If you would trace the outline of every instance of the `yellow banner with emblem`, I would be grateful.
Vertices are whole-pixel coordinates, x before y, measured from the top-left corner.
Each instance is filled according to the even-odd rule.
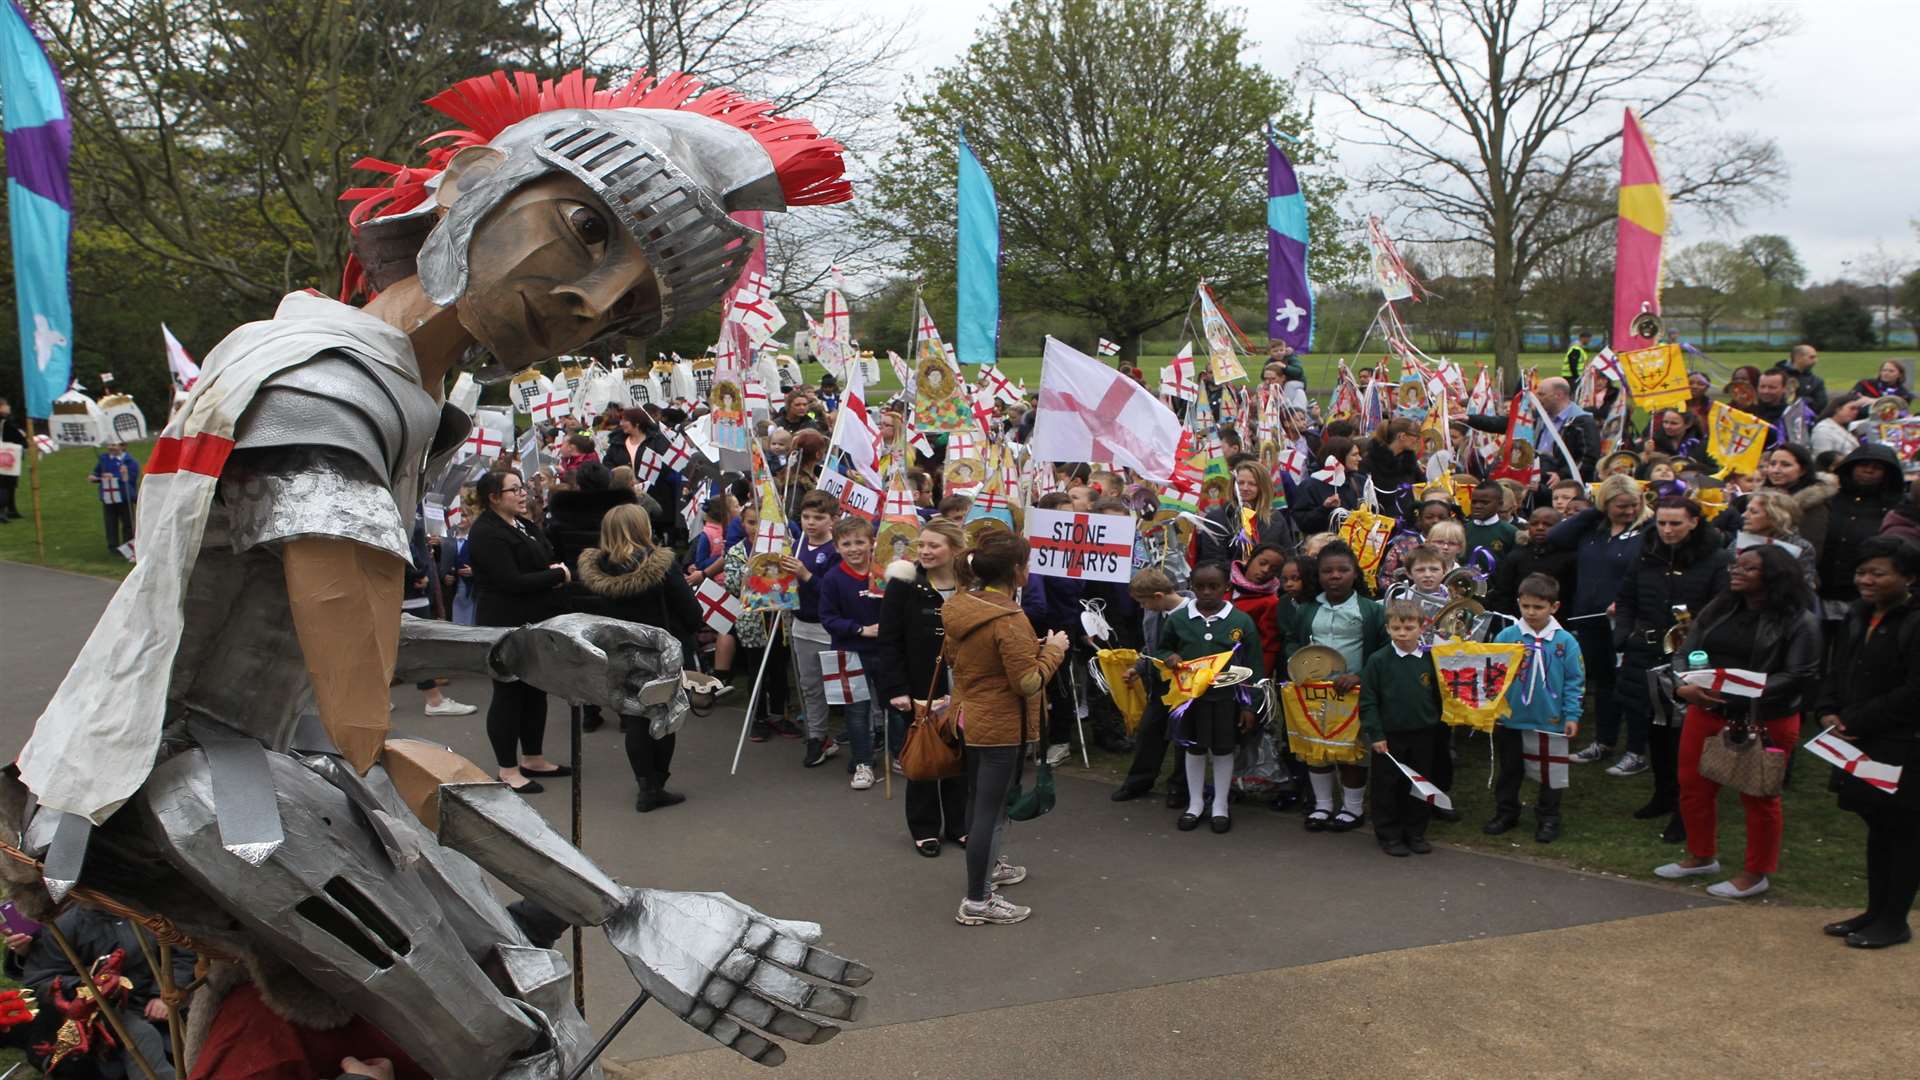
[[[1505,698],[1520,670],[1526,646],[1517,643],[1495,644],[1468,642],[1434,643],[1428,652],[1440,682],[1443,723],[1455,726],[1467,726],[1490,733],[1497,720],[1511,712]]]

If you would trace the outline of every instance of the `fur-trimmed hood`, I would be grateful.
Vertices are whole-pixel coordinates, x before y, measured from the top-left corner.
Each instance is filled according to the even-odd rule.
[[[676,560],[672,550],[656,546],[640,559],[637,565],[613,563],[604,549],[587,548],[579,559],[579,581],[584,588],[594,594],[615,598],[635,597],[659,586],[673,570]]]
[[[1833,473],[1816,473],[1811,482],[1787,493],[1803,516],[1812,508],[1825,504],[1839,491],[1839,480]],[[1769,486],[1763,490],[1780,490]]]
[[[885,578],[890,581],[895,580],[910,582],[917,580],[920,576],[921,570],[916,561],[903,559],[890,561],[885,570]]]

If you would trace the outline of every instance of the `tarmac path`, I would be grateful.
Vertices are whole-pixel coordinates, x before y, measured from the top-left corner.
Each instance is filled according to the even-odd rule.
[[[819,769],[802,769],[797,741],[748,744],[738,776],[726,775],[741,717],[737,702],[691,720],[681,735],[671,787],[689,796],[682,806],[639,816],[616,728],[584,735],[584,848],[608,871],[629,884],[726,892],[773,915],[823,922],[828,946],[875,968],[866,1018],[827,1047],[793,1049],[781,1076],[1180,1075],[1353,1075],[1375,1068],[1415,1076],[1767,1075],[1787,1060],[1840,1077],[1912,1076],[1919,1046],[1920,975],[1907,948],[1865,957],[1817,934],[1828,914],[1810,909],[1736,909],[1689,893],[1441,847],[1428,858],[1383,858],[1367,832],[1318,836],[1260,807],[1238,807],[1232,834],[1178,833],[1156,798],[1113,805],[1106,784],[1063,776],[1056,811],[1010,833],[1009,852],[1032,876],[1009,892],[1036,913],[1019,927],[959,927],[951,917],[965,885],[961,851],[921,859],[906,840],[900,795],[849,790],[842,757]],[[108,599],[113,582],[0,562],[0,752],[15,753]],[[633,1076],[765,1076],[651,1006],[617,1040],[610,1054]],[[485,682],[460,678],[448,692],[482,710],[466,718],[424,718],[418,690],[396,688],[395,731],[437,739],[485,765]],[[635,987],[618,959],[594,931],[586,934],[589,1020],[602,1025],[621,1011]],[[1822,1018],[1845,1014],[1845,1024],[1884,1021],[1903,1043],[1860,1048],[1836,1028],[1805,1037]],[[570,799],[564,780],[531,800],[564,832]],[[567,710],[552,705],[547,754],[568,761]],[[1880,1016],[1861,1017],[1864,986]],[[1753,995],[1734,993],[1739,978],[1755,979]]]

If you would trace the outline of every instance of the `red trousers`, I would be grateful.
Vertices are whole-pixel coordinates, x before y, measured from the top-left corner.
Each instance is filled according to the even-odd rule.
[[[1728,726],[1722,718],[1697,706],[1688,706],[1679,740],[1677,773],[1679,789],[1679,811],[1685,826],[1689,853],[1697,858],[1712,859],[1717,853],[1717,801],[1720,785],[1701,776],[1699,766],[1703,744]],[[1744,868],[1750,874],[1765,876],[1778,870],[1783,824],[1781,798],[1742,795],[1747,834]],[[1801,720],[1798,713],[1768,721],[1762,725],[1769,746],[1791,754],[1796,743]]]

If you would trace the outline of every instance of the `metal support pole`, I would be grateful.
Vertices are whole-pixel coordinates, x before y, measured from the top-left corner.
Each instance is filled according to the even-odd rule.
[[[584,769],[583,738],[584,708],[578,704],[570,704],[570,738],[573,772],[571,802],[571,843],[576,850],[582,850],[583,832],[583,814],[582,810]],[[572,928],[573,984],[576,1007],[584,1019],[586,1015],[584,969],[585,964],[582,928],[576,925]]]

